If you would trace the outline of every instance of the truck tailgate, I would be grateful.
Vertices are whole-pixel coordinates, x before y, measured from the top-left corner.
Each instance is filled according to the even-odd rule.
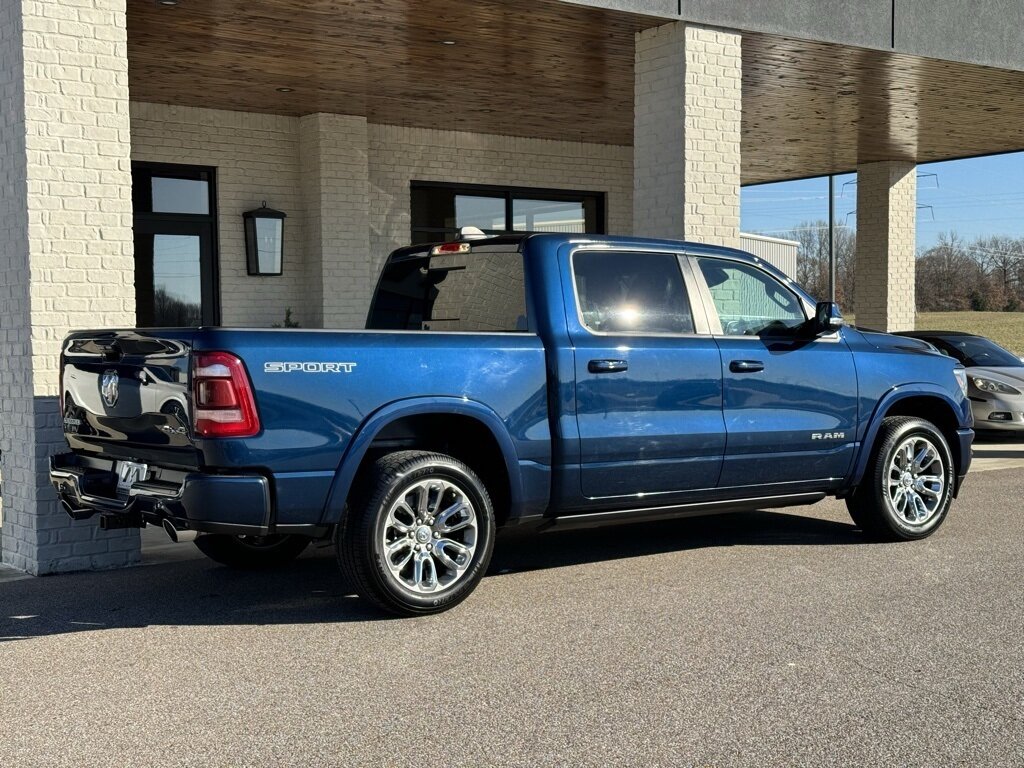
[[[190,358],[194,329],[160,329],[156,330],[83,331],[72,334],[65,340],[61,358],[61,387],[63,428],[71,449],[111,458],[134,459],[171,466],[194,467],[199,465],[199,454],[193,442],[191,427]]]

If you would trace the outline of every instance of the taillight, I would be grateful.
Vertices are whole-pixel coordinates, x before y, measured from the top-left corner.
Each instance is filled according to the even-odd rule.
[[[248,437],[257,434],[261,427],[251,384],[243,363],[238,357],[229,352],[195,352],[192,359],[193,405],[193,424],[195,434],[200,437]]]

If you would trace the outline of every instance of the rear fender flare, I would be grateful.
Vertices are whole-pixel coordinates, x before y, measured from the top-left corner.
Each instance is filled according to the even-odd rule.
[[[369,448],[379,433],[390,424],[405,417],[428,414],[446,414],[470,417],[482,423],[491,432],[498,444],[504,459],[509,481],[511,516],[515,517],[522,503],[522,481],[516,449],[503,421],[492,409],[476,401],[454,397],[425,397],[397,401],[382,407],[369,416],[354,434],[337,469],[326,503],[321,522],[326,525],[335,524],[341,519],[347,499],[359,467]]]
[[[896,386],[884,394],[875,407],[857,455],[849,485],[854,486],[858,485],[865,474],[873,445],[885,414],[895,404],[902,400],[923,395],[935,397],[946,403],[957,417],[958,424],[963,425],[963,413],[962,406],[952,399],[946,390],[932,383],[924,382],[913,382]],[[958,446],[950,444],[950,451],[956,451]]]

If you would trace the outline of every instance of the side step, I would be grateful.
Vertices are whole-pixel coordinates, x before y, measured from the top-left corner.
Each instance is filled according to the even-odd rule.
[[[650,507],[577,514],[556,517],[541,526],[540,530],[545,531],[601,527],[609,525],[726,513],[755,511],[761,509],[812,504],[825,498],[826,492],[805,493],[689,503],[657,507]]]

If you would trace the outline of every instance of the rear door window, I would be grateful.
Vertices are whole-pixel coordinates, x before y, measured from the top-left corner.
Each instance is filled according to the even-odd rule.
[[[694,334],[694,323],[677,255],[669,253],[582,251],[573,255],[573,272],[581,319],[584,326],[593,332],[616,334]]]

